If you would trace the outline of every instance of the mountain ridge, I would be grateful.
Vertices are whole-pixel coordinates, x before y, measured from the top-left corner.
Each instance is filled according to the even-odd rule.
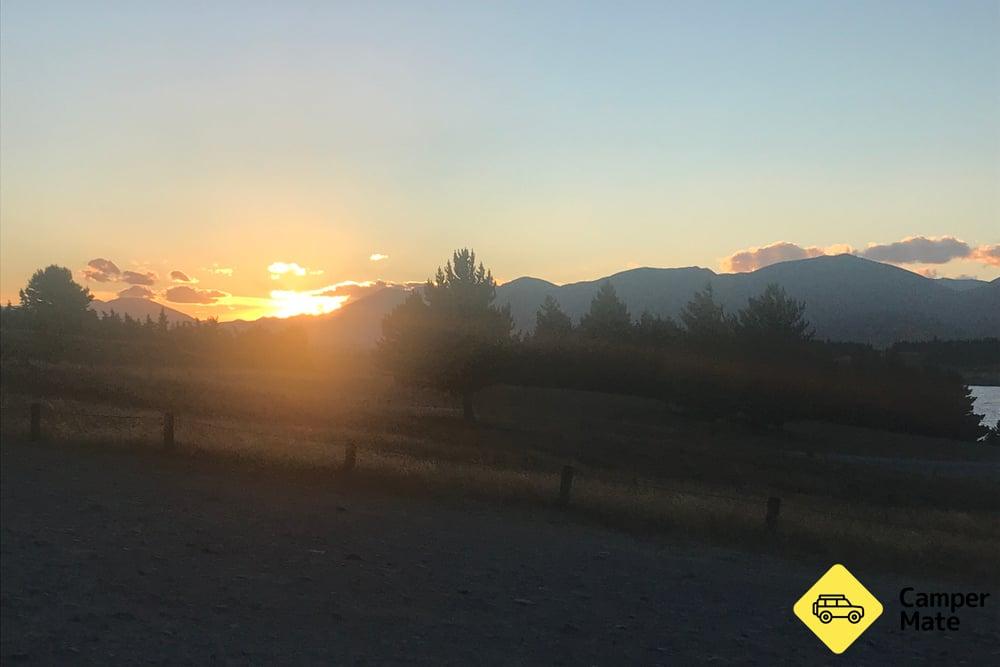
[[[149,299],[133,297],[120,297],[107,301],[93,299],[88,307],[99,315],[109,314],[113,311],[118,315],[124,317],[126,314],[133,319],[144,320],[148,316],[155,320],[159,317],[161,310],[167,318],[168,323],[172,325],[189,322],[194,322],[195,318],[173,308]]]
[[[769,282],[779,283],[792,297],[806,302],[806,314],[820,338],[885,345],[900,340],[919,340],[931,338],[975,338],[1000,333],[1000,279],[960,289],[898,267],[846,254],[775,263],[752,272],[720,274],[702,267],[662,268],[645,267],[618,272],[604,278],[548,287],[520,279],[497,287],[497,305],[509,305],[518,331],[530,331],[534,325],[534,313],[545,296],[552,296],[575,322],[586,312],[599,284],[607,280],[613,285],[634,319],[647,309],[651,314],[676,318],[695,292],[711,284],[717,299],[731,313],[745,306],[748,298],[761,292]]]
[[[496,306],[510,306],[517,332],[533,331],[536,311],[547,296],[552,296],[576,323],[589,308],[591,300],[602,282],[609,280],[635,320],[644,312],[676,318],[695,292],[711,284],[717,299],[731,313],[745,306],[749,297],[757,295],[772,281],[782,286],[792,297],[806,302],[806,314],[819,338],[886,346],[900,340],[959,339],[997,335],[1000,330],[1000,279],[961,289],[898,267],[847,254],[781,262],[747,273],[720,273],[698,266],[671,268],[642,267],[620,271],[606,277],[558,285],[544,279],[522,276],[497,286]],[[302,321],[312,339],[332,344],[347,343],[364,347],[373,345],[380,335],[382,318],[410,292],[402,287],[388,287],[330,314],[322,321]]]
[[[730,312],[735,312],[773,281],[781,286],[793,297],[806,303],[806,316],[819,338],[885,346],[900,340],[966,339],[1000,334],[1000,278],[989,281],[944,281],[917,274],[902,268],[847,254],[781,262],[747,273],[718,273],[705,267],[642,267],[620,271],[605,277],[560,285],[534,276],[522,276],[497,286],[496,306],[510,305],[516,332],[533,331],[536,311],[547,296],[553,296],[576,323],[587,310],[600,284],[609,280],[635,320],[644,312],[676,318],[695,292],[711,284],[717,299]],[[220,323],[236,332],[255,327],[271,329],[287,326],[302,326],[310,341],[322,346],[372,347],[381,335],[382,318],[405,299],[412,288],[390,285],[344,305],[340,310],[318,316],[304,315],[286,319],[270,318]],[[91,307],[100,312],[118,305],[115,311],[142,320],[148,314],[156,320],[162,307],[172,323],[194,320],[183,313],[149,300],[120,298],[107,302],[94,302]],[[139,314],[124,306],[137,306],[143,309]]]

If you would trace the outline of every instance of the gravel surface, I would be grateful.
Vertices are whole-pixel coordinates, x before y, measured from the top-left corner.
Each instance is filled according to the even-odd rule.
[[[999,664],[998,594],[989,608],[963,614],[960,632],[900,632],[898,594],[901,586],[950,591],[963,588],[855,571],[887,610],[844,656],[833,656],[791,613],[791,605],[833,561],[806,563],[664,539],[635,537],[569,519],[558,511],[398,496],[283,469],[250,469],[187,458],[109,449],[5,442],[2,449],[2,663],[241,663],[626,664],[845,664]]]

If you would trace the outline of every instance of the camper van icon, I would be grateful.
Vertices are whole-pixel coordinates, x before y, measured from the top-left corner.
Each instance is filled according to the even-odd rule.
[[[864,608],[859,605],[852,604],[844,594],[820,594],[812,606],[812,612],[824,624],[830,623],[835,618],[846,618],[851,624],[857,624],[864,615]]]

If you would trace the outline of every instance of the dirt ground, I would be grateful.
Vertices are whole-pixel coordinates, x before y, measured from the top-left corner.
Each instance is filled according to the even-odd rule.
[[[809,563],[701,546],[681,540],[627,535],[577,521],[557,511],[408,497],[281,468],[253,468],[191,458],[107,448],[8,442],[2,443],[2,663],[132,663],[543,664],[833,664],[847,658],[853,664],[996,664],[1000,655],[996,591],[992,607],[963,613],[959,632],[900,632],[898,594],[903,585],[937,591],[956,591],[955,585],[854,571],[885,606],[885,613],[843,657],[833,656],[791,613],[792,604],[832,562]]]

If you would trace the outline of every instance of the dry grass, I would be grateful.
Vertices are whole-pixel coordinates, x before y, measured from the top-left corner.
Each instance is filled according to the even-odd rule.
[[[368,484],[394,492],[481,499],[530,505],[555,503],[561,465],[572,460],[577,471],[570,509],[580,516],[627,529],[667,531],[715,543],[877,565],[918,574],[995,581],[993,562],[1000,549],[1000,527],[993,479],[932,480],[927,475],[883,471],[859,464],[835,464],[809,456],[783,456],[789,451],[823,445],[813,425],[807,436],[742,433],[665,417],[657,403],[593,395],[573,398],[542,392],[503,411],[507,397],[493,392],[485,401],[485,424],[470,426],[460,422],[445,398],[396,390],[379,378],[367,377],[352,382],[232,373],[152,373],[63,367],[55,370],[57,378],[75,378],[55,391],[50,377],[45,381],[44,428],[47,439],[153,448],[160,446],[162,424],[157,402],[177,411],[176,438],[180,452],[208,454],[251,463],[336,472],[349,442],[358,446],[358,462],[349,483]],[[24,436],[28,403],[38,398],[37,385],[14,389],[5,377],[2,432],[4,439]],[[781,521],[774,534],[763,529],[767,495],[783,497]],[[982,450],[970,450],[969,461],[983,458]],[[333,386],[339,391],[326,395],[321,388]],[[885,455],[892,445],[883,445],[878,454]]]

